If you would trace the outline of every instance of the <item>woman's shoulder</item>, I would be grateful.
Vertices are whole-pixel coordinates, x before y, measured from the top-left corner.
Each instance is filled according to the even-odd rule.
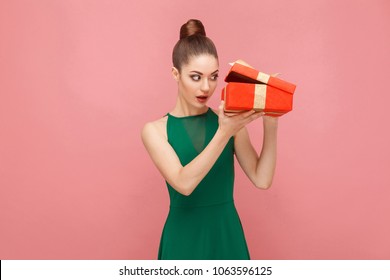
[[[163,139],[167,139],[166,127],[167,123],[167,116],[165,116],[161,118],[156,120],[145,123],[142,130],[142,137],[159,136],[165,138]]]

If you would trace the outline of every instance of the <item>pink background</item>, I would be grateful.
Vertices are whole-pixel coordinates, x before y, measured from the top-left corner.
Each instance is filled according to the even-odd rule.
[[[388,111],[390,100],[388,85],[390,62],[390,2],[385,0],[347,1],[195,1],[43,0],[38,1],[8,0],[0,3],[0,259],[156,259],[161,231],[169,208],[168,193],[163,179],[151,162],[141,142],[140,131],[145,122],[159,118],[174,108],[177,92],[176,84],[171,77],[171,51],[177,41],[180,25],[190,18],[198,18],[205,24],[207,35],[213,39],[219,51],[221,78],[210,105],[215,108],[219,103],[219,95],[229,62],[241,58],[266,73],[281,72],[280,77],[297,84],[294,100],[294,110],[280,119],[277,168],[273,186],[265,192],[252,186],[237,164],[235,199],[253,259],[390,259],[390,140]],[[262,122],[258,121],[249,126],[252,141],[259,151],[262,137]]]

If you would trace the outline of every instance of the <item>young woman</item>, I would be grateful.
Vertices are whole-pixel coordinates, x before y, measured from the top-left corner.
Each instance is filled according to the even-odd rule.
[[[250,259],[250,257],[241,223],[233,201],[234,167],[234,154],[245,173],[257,188],[266,189],[271,186],[276,162],[276,150],[278,118],[263,116],[263,112],[247,111],[234,116],[228,116],[223,113],[223,101],[216,112],[207,106],[207,102],[212,95],[217,85],[218,71],[218,56],[214,44],[206,35],[203,24],[199,20],[191,19],[180,28],[180,38],[173,50],[173,61],[172,74],[178,85],[178,94],[175,107],[163,118],[147,123],[142,130],[142,140],[152,160],[166,181],[170,198],[170,210],[162,233],[158,255],[158,259]],[[263,118],[264,139],[260,157],[252,146],[245,126],[259,117]]]

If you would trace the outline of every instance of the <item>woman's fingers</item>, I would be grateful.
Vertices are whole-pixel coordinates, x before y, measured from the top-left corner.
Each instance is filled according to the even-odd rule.
[[[252,110],[245,112],[240,115],[242,118],[246,118],[256,113],[256,111],[255,110]]]
[[[257,112],[253,110],[251,110],[249,111],[239,112],[231,116],[228,117],[231,117],[234,121],[234,119],[239,120],[243,120],[247,118]]]
[[[265,113],[261,111],[249,110],[247,111],[245,111],[233,114],[228,117],[235,119],[240,119],[244,120],[248,118],[249,117],[254,116],[254,118],[256,118],[264,115]],[[222,101],[220,106],[219,107],[219,113],[224,113],[223,109],[224,105],[223,101]]]
[[[223,114],[224,116],[224,103],[226,103],[222,100],[218,108],[219,109],[218,114],[220,118]]]
[[[241,127],[245,126],[249,123],[256,119],[263,116],[265,114],[262,112],[257,112],[253,110],[249,111],[247,111],[239,114],[239,115],[231,117],[233,122],[241,128]]]
[[[244,119],[244,125],[246,125],[255,120],[263,116],[264,116],[264,112],[257,112],[253,113],[254,114],[248,116],[248,117]]]
[[[255,118],[257,118],[263,115],[265,113],[261,112],[258,112],[254,110],[249,110],[251,111],[246,111],[242,113],[241,113],[236,117],[238,117],[244,120],[250,117]]]
[[[250,118],[253,120],[263,116],[265,114],[262,112],[255,112],[254,114],[250,115]]]
[[[236,115],[226,115],[224,111],[224,101],[220,102],[218,115],[219,119],[219,124],[222,130],[227,132],[229,134],[233,135],[243,127],[247,125],[247,124],[264,115],[264,112],[258,112],[254,110],[245,111],[243,112],[239,112],[238,111]]]
[[[221,101],[221,102],[218,108],[219,110],[220,113],[222,109],[223,110],[224,105],[224,101]]]

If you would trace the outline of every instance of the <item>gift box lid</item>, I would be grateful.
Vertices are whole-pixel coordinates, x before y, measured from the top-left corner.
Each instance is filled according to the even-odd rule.
[[[266,84],[275,87],[292,94],[295,92],[296,85],[276,77],[259,71],[254,68],[241,59],[229,64],[232,65],[226,77],[225,78],[225,82],[253,83],[258,84]]]

